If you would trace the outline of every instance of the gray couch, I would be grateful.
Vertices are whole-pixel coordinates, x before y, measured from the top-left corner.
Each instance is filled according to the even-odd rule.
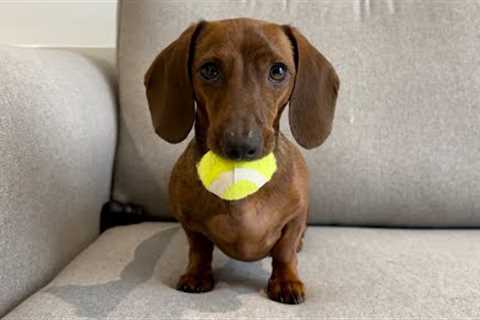
[[[341,319],[469,319],[480,318],[480,228],[480,188],[480,0],[451,1],[357,0],[287,1],[121,1],[117,58],[118,100],[115,81],[96,59],[68,51],[0,47],[0,315],[8,319]],[[212,292],[195,295],[177,291],[173,288],[186,263],[187,245],[182,229],[169,218],[165,203],[169,171],[185,144],[168,145],[155,135],[149,116],[142,80],[145,71],[157,53],[194,20],[246,16],[294,24],[332,61],[342,81],[333,133],[326,143],[316,150],[303,152],[312,174],[310,224],[298,263],[308,294],[303,306],[286,306],[269,300],[263,292],[270,272],[270,259],[252,263],[236,262],[215,251],[216,288]],[[102,205],[112,198],[121,202],[140,204],[155,222],[114,227],[99,235],[99,216]],[[281,127],[289,135],[286,116]]]

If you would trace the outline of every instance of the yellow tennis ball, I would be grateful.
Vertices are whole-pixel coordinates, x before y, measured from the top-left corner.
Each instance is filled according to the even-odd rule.
[[[205,188],[219,197],[225,200],[238,200],[246,197],[254,193],[270,180],[277,168],[275,156],[271,153],[261,159],[250,161],[235,161],[223,158],[209,150],[201,159],[197,166],[197,172],[200,179]]]

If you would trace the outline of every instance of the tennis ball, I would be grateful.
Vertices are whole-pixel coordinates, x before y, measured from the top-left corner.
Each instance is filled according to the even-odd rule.
[[[197,165],[197,172],[200,179],[205,188],[222,199],[230,201],[242,199],[254,193],[270,180],[277,169],[275,155],[271,153],[261,159],[250,161],[235,161],[223,158],[209,150],[201,159]]]

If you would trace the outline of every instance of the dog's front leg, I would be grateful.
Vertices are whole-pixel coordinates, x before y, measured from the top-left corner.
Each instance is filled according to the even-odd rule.
[[[177,289],[183,291],[193,293],[207,292],[213,289],[214,285],[213,275],[211,265],[214,246],[212,242],[202,234],[188,230],[183,226],[189,241],[189,261],[186,273],[181,276],[177,285]]]
[[[303,302],[305,297],[304,290],[304,286],[298,275],[297,266],[297,250],[299,247],[303,233],[306,227],[305,216],[302,215],[297,217],[287,224],[284,229],[280,240],[276,243],[271,252],[272,260],[272,274],[267,287],[267,293],[270,299],[280,302],[290,304],[299,304]]]

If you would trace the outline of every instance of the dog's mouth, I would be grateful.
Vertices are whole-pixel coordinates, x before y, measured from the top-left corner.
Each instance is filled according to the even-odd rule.
[[[277,135],[273,129],[261,128],[249,130],[244,130],[247,132],[237,133],[229,128],[225,129],[220,130],[208,130],[206,145],[207,149],[222,157],[222,158],[234,161],[250,161],[259,160],[275,150],[274,149]]]
[[[267,147],[262,144],[257,150],[248,150],[248,149],[244,151],[240,150],[227,150],[222,146],[214,145],[210,147],[208,145],[208,151],[211,151],[221,157],[228,160],[235,161],[253,161],[258,160],[263,158],[274,151],[274,147]]]

